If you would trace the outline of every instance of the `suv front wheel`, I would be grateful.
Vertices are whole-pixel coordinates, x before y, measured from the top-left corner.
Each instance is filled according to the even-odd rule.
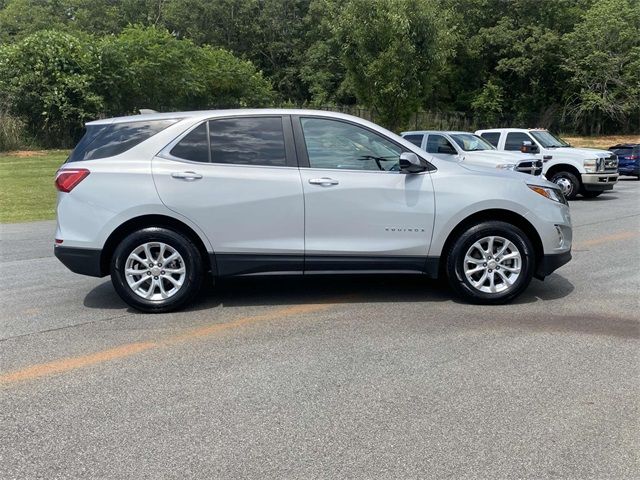
[[[446,258],[446,268],[449,281],[452,287],[463,299],[480,304],[497,304],[506,303],[521,293],[529,284],[533,276],[534,264],[534,254],[532,245],[526,235],[518,228],[508,223],[497,221],[489,221],[470,227],[452,245]]]
[[[122,299],[131,306],[141,311],[157,313],[172,311],[181,307],[191,301],[199,291],[203,277],[202,259],[198,249],[189,238],[175,231],[163,228],[149,227],[132,233],[122,240],[114,252],[111,263],[111,278],[115,289]]]

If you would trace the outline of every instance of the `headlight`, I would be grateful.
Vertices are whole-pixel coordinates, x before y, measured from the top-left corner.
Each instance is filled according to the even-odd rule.
[[[591,159],[585,160],[583,164],[587,173],[595,173],[600,171],[604,171],[604,159],[600,158],[595,159]]]
[[[500,164],[496,165],[497,170],[498,169],[511,170],[515,170],[516,166],[516,164]]]
[[[563,194],[559,189],[544,187],[536,185],[527,185],[531,190],[549,199],[566,205],[568,204]]]

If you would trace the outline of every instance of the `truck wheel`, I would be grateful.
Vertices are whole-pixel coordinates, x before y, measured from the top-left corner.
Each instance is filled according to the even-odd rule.
[[[595,198],[602,194],[604,192],[602,191],[583,191],[582,193],[583,197],[588,198]]]
[[[487,221],[469,228],[455,241],[449,250],[446,260],[446,269],[449,283],[458,295],[470,302],[480,304],[501,304],[510,301],[522,292],[529,284],[532,278],[535,262],[533,247],[525,234],[518,228],[508,223],[499,221]]]
[[[566,199],[571,200],[575,199],[579,192],[580,186],[580,181],[572,172],[561,171],[556,173],[551,177],[550,181],[557,184],[561,189]]]
[[[122,299],[132,307],[145,312],[158,313],[176,310],[191,301],[199,291],[203,278],[202,258],[197,248],[189,238],[177,232],[164,228],[150,227],[132,233],[122,240],[114,252],[111,262],[111,278],[115,289]]]

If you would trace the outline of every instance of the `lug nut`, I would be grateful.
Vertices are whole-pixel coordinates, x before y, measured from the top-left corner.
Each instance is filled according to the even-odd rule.
[[[162,263],[158,263],[158,267],[162,267]]]
[[[151,275],[151,272],[149,271],[147,271],[147,275]]]
[[[492,273],[492,270],[490,269],[487,271],[490,273]]]
[[[487,265],[487,263],[482,263],[484,264],[482,265],[486,267]]]
[[[149,263],[149,268],[152,268],[153,267],[153,263]]]
[[[163,271],[160,272],[162,276],[163,275],[165,274],[165,273],[164,269]]]
[[[153,276],[155,277],[153,278],[157,280],[158,278],[158,276]]]

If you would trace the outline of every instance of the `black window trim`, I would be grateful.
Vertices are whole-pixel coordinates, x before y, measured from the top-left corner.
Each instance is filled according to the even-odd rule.
[[[425,158],[396,141],[384,135],[377,131],[359,123],[340,118],[318,115],[295,114],[290,116],[292,123],[295,142],[295,148],[298,159],[299,168],[315,168],[310,166],[307,150],[301,123],[302,118],[322,119],[325,120],[341,122],[361,128],[384,138],[391,143],[401,149],[401,153],[405,153],[409,152],[417,155],[427,163],[427,168],[423,173],[429,173],[437,170],[435,166]],[[396,175],[403,172],[395,171],[361,170],[353,169],[325,169],[314,167],[320,170],[336,170],[342,172],[352,172],[382,174],[392,174]]]
[[[164,159],[198,165],[224,166],[235,167],[262,168],[298,168],[298,163],[297,161],[291,122],[290,115],[280,114],[266,114],[246,115],[239,114],[224,116],[219,116],[203,119],[190,127],[175,138],[160,151],[156,156]],[[211,153],[209,122],[219,120],[250,118],[280,118],[282,123],[285,148],[285,165],[255,165],[212,162]],[[206,123],[209,158],[209,162],[202,162],[186,159],[172,155],[170,152],[181,140],[194,130],[199,127],[202,123]]]

